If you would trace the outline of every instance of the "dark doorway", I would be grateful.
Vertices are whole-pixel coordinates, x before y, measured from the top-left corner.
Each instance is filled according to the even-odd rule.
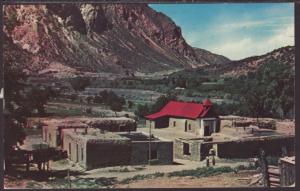
[[[209,126],[205,126],[204,129],[204,136],[210,136],[210,127]]]
[[[154,159],[158,159],[157,150],[151,150],[151,160]]]
[[[150,155],[151,153],[150,160],[154,160],[158,159],[158,153],[156,149],[151,150],[151,151]],[[147,157],[149,160],[149,149],[147,153]]]
[[[183,154],[186,155],[191,155],[190,150],[190,145],[187,143],[183,143]]]

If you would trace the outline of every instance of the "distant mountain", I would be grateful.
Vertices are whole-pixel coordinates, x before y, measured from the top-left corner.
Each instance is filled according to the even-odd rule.
[[[23,67],[32,73],[42,71],[74,73],[78,72],[96,72],[129,73],[139,72],[144,73],[149,73],[157,71],[190,68],[197,68],[209,65],[221,65],[230,62],[228,58],[214,54],[205,50],[191,47],[185,40],[182,35],[181,30],[170,18],[163,14],[155,11],[145,4],[50,4],[46,5],[6,5],[4,8],[4,30],[8,37],[13,40],[7,43],[11,42],[30,55],[30,61],[22,63]]]
[[[241,60],[235,61],[230,62],[226,64],[218,64],[207,66],[202,69],[208,73],[212,73],[227,76],[237,76],[244,75],[250,72],[254,72],[262,65],[271,62],[277,62],[290,65],[291,65],[293,69],[295,66],[295,47],[293,46],[286,46],[272,51],[263,55],[250,57]]]

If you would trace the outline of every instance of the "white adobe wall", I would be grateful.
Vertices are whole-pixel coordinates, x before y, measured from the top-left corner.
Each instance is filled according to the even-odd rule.
[[[150,120],[146,120],[146,127],[149,128],[151,124],[151,128],[154,129],[155,127],[155,121]]]

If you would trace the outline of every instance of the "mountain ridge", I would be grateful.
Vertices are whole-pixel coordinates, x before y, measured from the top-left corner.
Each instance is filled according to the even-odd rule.
[[[51,64],[55,63],[75,69],[80,68],[80,70],[90,72],[110,72],[114,73],[135,72],[139,72],[150,73],[159,70],[169,70],[181,68],[196,68],[211,64],[228,63],[230,60],[223,56],[217,55],[202,49],[194,48],[187,44],[181,33],[181,29],[167,16],[159,12],[155,11],[145,4],[70,4],[50,4],[48,5],[6,5],[4,9],[4,20],[5,32],[13,41],[17,45],[32,55],[32,61],[24,67],[32,72],[38,72],[47,69]]]

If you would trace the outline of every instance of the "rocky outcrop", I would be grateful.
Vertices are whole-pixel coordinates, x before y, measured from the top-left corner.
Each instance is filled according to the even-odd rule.
[[[226,63],[230,60],[226,58],[203,50],[195,49],[186,43],[181,33],[181,29],[168,17],[161,13],[155,11],[145,4],[49,4],[47,5],[6,5],[4,8],[4,32],[13,40],[12,42],[22,49],[27,51],[31,56],[32,62],[23,64],[32,72],[36,72],[41,70],[45,70],[54,63],[58,63],[82,72],[96,72],[131,73],[137,72],[146,73],[162,70],[168,70],[184,68],[197,68],[206,65]]]

